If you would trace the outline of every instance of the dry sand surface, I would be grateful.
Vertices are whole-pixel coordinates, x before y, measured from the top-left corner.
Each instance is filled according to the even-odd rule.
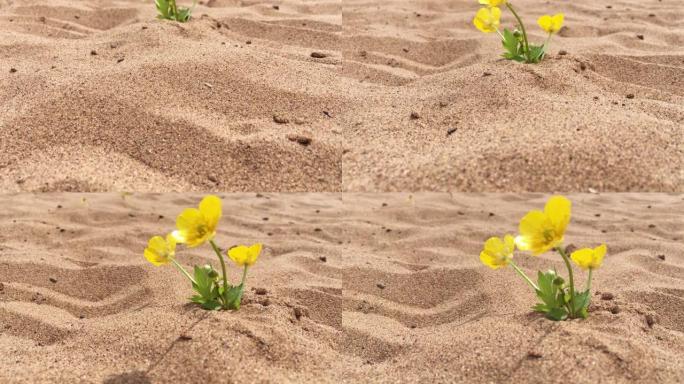
[[[479,33],[470,23],[478,7],[476,0],[423,1],[397,0],[368,2],[351,0],[343,2],[344,59],[344,87],[354,90],[349,114],[345,116],[345,135],[350,152],[343,158],[343,183],[345,190],[378,190],[543,191],[556,190],[663,191],[684,190],[684,2],[680,0],[563,1],[553,0],[514,0],[536,42],[545,39],[535,20],[542,14],[566,13],[566,27],[552,40],[549,59],[538,65],[520,65],[500,59],[501,44],[496,35]],[[512,14],[505,10],[502,25],[513,26]]]
[[[608,301],[594,295],[589,319],[556,323],[529,312],[535,296],[510,268],[493,272],[478,261],[481,242],[491,235],[512,231],[526,211],[543,205],[546,195],[351,194],[233,194],[224,196],[224,214],[217,239],[224,247],[239,242],[264,241],[266,250],[253,269],[248,284],[268,291],[263,296],[250,289],[240,312],[207,312],[185,302],[191,291],[183,277],[171,267],[154,267],[141,256],[148,237],[172,228],[175,215],[185,207],[195,205],[201,196],[136,194],[123,199],[119,194],[24,194],[0,196],[0,378],[0,382],[97,382],[101,383],[208,382],[375,382],[473,382],[672,383],[684,381],[684,196],[660,194],[595,194],[573,195],[574,213],[566,240],[577,245],[608,244],[609,254],[594,280],[595,291],[614,296]],[[536,258],[519,256],[519,264],[528,272],[552,266],[562,270],[560,257],[549,254]],[[214,262],[207,247],[179,252],[179,260],[186,265]]]
[[[566,12],[566,27],[553,42],[549,59],[538,66],[520,65],[499,59],[500,44],[496,36],[479,33],[470,23],[478,6],[476,0],[402,1],[207,1],[197,7],[193,21],[183,24],[156,20],[151,0],[0,0],[0,189],[7,191],[182,191],[199,190],[250,191],[393,191],[398,190],[533,191],[684,191],[684,3],[680,0],[564,1],[516,0],[535,40],[543,38],[534,22],[541,13]],[[511,15],[505,12],[504,23],[511,25]],[[328,57],[310,57],[315,51]]]
[[[152,1],[57,0],[25,1],[0,1],[0,189],[7,191],[90,191],[131,190],[139,191],[212,190],[333,191],[341,189],[341,130],[337,118],[343,102],[330,85],[336,82],[341,59],[337,43],[341,29],[341,3],[333,1],[291,1],[274,10],[274,3],[221,1],[209,1],[195,9],[196,18],[185,24],[155,20],[156,11]],[[312,58],[312,51],[329,55],[324,58]]]

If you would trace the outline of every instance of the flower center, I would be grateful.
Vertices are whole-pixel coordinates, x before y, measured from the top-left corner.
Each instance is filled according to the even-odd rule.
[[[555,237],[555,231],[552,229],[545,229],[543,232],[543,236],[546,242],[549,243],[553,241]]]

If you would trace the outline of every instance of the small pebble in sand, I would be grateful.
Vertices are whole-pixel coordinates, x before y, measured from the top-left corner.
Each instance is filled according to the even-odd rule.
[[[124,61],[124,58],[119,58],[118,60],[117,58],[117,63],[120,63]]]
[[[39,18],[40,23],[41,22],[44,23],[46,22],[46,17],[42,16]]]
[[[619,306],[615,306],[611,308],[610,307],[610,312],[613,314],[618,314],[622,311],[621,310]]]
[[[313,58],[324,58],[328,56],[327,54],[320,52],[313,52],[309,55]]]
[[[325,256],[320,256],[319,259],[322,262],[327,262],[327,257]]]
[[[382,203],[382,207],[386,207],[389,205],[386,203]]]
[[[557,53],[561,56],[564,56],[568,54],[569,53],[565,50],[561,50]]]
[[[271,303],[270,304],[270,300],[269,298],[265,298],[259,302],[262,306],[266,306],[265,307],[270,305]]]
[[[278,124],[287,124],[289,123],[289,119],[287,117],[280,115],[276,115],[273,115],[273,121]]]
[[[447,137],[448,137],[457,131],[457,128],[449,128],[447,131]]]
[[[655,17],[657,16],[653,13],[652,13],[647,16],[651,17]]]
[[[580,62],[580,69],[583,71],[585,71],[587,68],[586,64],[582,62],[581,64]]]
[[[648,313],[645,317],[647,325],[651,328],[657,323],[656,319],[653,315],[649,314]]]
[[[601,294],[601,299],[604,300],[609,301],[607,300],[612,300],[614,299],[614,295],[612,293],[608,292],[605,292]]]
[[[218,179],[213,175],[209,175],[208,174],[207,179],[210,181],[214,183],[218,183]]]
[[[164,215],[158,215],[158,218],[159,220],[164,219]]]
[[[279,10],[280,9],[279,5],[273,5],[272,8],[276,10]]]
[[[386,287],[384,283],[380,282],[375,285],[380,289],[385,289],[385,287]]]
[[[301,309],[302,308],[297,307],[295,308],[294,309],[294,314],[297,320],[300,320],[301,316],[302,318],[303,313]]]
[[[85,319],[86,316],[84,314],[80,314],[79,317],[79,319]]]
[[[644,40],[644,35],[640,34],[639,33],[636,37],[640,40]]]
[[[316,232],[320,232],[323,230],[320,228],[314,228],[314,231]]]
[[[57,205],[57,209],[61,209],[62,207],[62,205]]]
[[[494,75],[490,72],[484,72],[482,76],[483,77],[488,77]]]
[[[179,342],[180,341],[187,341],[192,340],[192,336],[187,335],[183,334],[178,337]]]
[[[58,280],[52,277],[50,277],[49,280],[50,282],[54,283],[58,282],[56,281]]]
[[[267,289],[259,287],[260,288],[255,288],[255,294],[260,295],[266,295],[268,293]]]
[[[96,56],[97,55],[97,51],[93,50],[91,50],[90,53],[92,56]]]
[[[10,68],[9,72],[12,73],[16,73],[17,71],[17,69],[15,68]]]
[[[312,140],[312,139],[306,136],[294,134],[288,134],[287,137],[288,140],[295,142],[303,146],[307,146],[311,144]]]
[[[649,223],[648,228],[652,228],[651,229],[656,227],[656,225],[654,224],[650,224]]]
[[[247,40],[246,43],[247,45],[251,45],[252,43],[252,41],[251,40]]]
[[[530,359],[538,359],[542,357],[542,355],[540,352],[536,351],[528,351],[527,356]]]
[[[663,254],[661,254],[657,256],[658,258],[659,259],[663,261],[667,260],[666,259],[666,256]]]
[[[627,94],[626,97],[628,99],[634,99],[635,97],[635,95],[630,93],[631,94]]]
[[[420,116],[418,112],[413,111],[412,113],[411,111],[410,118],[414,120],[419,119],[420,119]]]

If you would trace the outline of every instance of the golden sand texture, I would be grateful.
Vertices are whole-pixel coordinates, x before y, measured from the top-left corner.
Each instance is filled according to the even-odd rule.
[[[222,196],[224,215],[216,238],[222,246],[263,241],[264,253],[251,270],[244,304],[240,312],[205,311],[186,303],[191,290],[183,276],[171,267],[153,267],[141,255],[149,237],[173,228],[175,217],[183,208],[196,205],[202,195],[108,194],[52,194],[0,196],[0,348],[0,382],[37,383],[89,382],[106,383],[194,382],[351,383],[479,382],[672,383],[684,381],[684,220],[684,196],[660,194],[570,194],[575,210],[565,241],[582,247],[607,242],[609,251],[602,268],[595,273],[589,319],[554,323],[530,312],[536,297],[511,268],[494,271],[482,265],[477,256],[486,237],[515,231],[519,219],[529,210],[541,207],[548,196],[533,194],[414,194],[230,194]],[[546,254],[538,258],[520,255],[515,260],[528,273],[552,267],[564,271],[558,255]],[[178,260],[186,266],[216,262],[207,246],[178,252]],[[235,279],[240,272],[231,267]]]
[[[479,33],[470,23],[478,7],[476,0],[408,1],[206,1],[195,9],[195,18],[185,24],[156,20],[152,1],[45,0],[0,0],[0,188],[4,191],[401,191],[651,191],[684,191],[684,3],[679,0],[624,0],[619,2],[515,0],[535,42],[544,39],[534,20],[543,13],[565,12],[567,25],[553,40],[548,59],[539,65],[521,65],[499,59],[501,48],[496,35]],[[504,12],[503,25],[512,26],[511,13]]]
[[[344,190],[367,191],[449,190],[454,191],[589,191],[680,191],[684,190],[684,4],[679,0],[570,1],[514,0],[534,41],[543,42],[545,35],[535,22],[541,14],[565,13],[565,28],[552,40],[548,59],[538,65],[521,65],[498,58],[503,48],[496,34],[479,33],[470,22],[479,7],[476,0],[426,1],[396,0],[373,2],[351,0],[343,2],[343,84],[354,91],[344,122],[347,152],[342,161]],[[502,25],[511,28],[515,22],[510,12],[503,10]]]
[[[341,111],[343,101],[330,85],[337,81],[341,59],[338,40],[341,33],[340,3],[295,1],[274,9],[270,3],[251,3],[241,7],[235,2],[213,1],[197,7],[193,21],[184,24],[155,20],[156,9],[151,1],[56,1],[0,1],[0,180],[1,191],[108,191],[115,190],[160,191],[225,190],[300,191],[340,190],[341,182],[341,128],[335,118]],[[312,51],[329,55],[324,58],[312,58]],[[297,137],[310,138],[309,144]]]

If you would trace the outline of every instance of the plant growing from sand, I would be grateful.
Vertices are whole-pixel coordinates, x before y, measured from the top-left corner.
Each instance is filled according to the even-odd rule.
[[[189,20],[195,5],[196,5],[196,0],[193,1],[193,6],[189,8],[187,7],[183,7],[179,8],[176,3],[176,0],[155,0],[155,4],[158,12],[158,19],[174,20],[180,22],[185,22]]]
[[[503,57],[510,60],[527,63],[538,63],[542,61],[548,48],[552,36],[561,30],[564,20],[564,16],[561,12],[553,16],[549,15],[541,16],[538,20],[538,24],[548,35],[545,41],[542,45],[536,45],[530,44],[527,31],[523,22],[510,0],[478,0],[483,7],[477,13],[473,20],[475,27],[485,33],[490,33],[497,32],[500,36],[502,40],[502,44],[505,50]],[[504,5],[512,14],[517,22],[517,26],[512,30],[504,28],[503,32],[500,31],[501,16],[502,12],[500,6]]]
[[[571,202],[563,196],[553,196],[547,202],[543,211],[535,210],[529,212],[519,221],[519,234],[516,238],[507,233],[503,238],[493,237],[486,241],[479,260],[494,270],[510,265],[535,291],[540,301],[532,309],[543,314],[548,318],[556,321],[575,318],[587,318],[593,270],[599,268],[607,251],[606,245],[602,244],[595,248],[586,248],[574,251],[568,256],[569,250],[563,244],[565,232],[571,216]],[[552,250],[560,255],[567,269],[568,281],[562,278],[555,270],[539,271],[536,284],[513,262],[515,248],[522,251],[529,251],[535,257]],[[584,290],[576,290],[575,277],[570,260],[588,273]]]
[[[198,207],[185,209],[177,218],[176,223],[177,229],[164,237],[160,236],[155,236],[150,239],[144,253],[145,258],[157,267],[171,263],[190,281],[196,294],[189,299],[194,302],[209,310],[222,309],[239,309],[244,290],[248,270],[256,261],[260,254],[262,247],[259,243],[249,246],[241,245],[230,248],[227,252],[227,256],[239,267],[243,268],[241,281],[238,285],[234,285],[229,282],[225,260],[223,255],[214,240],[216,234],[216,230],[222,214],[221,201],[218,197],[210,195],[203,198]],[[176,259],[176,244],[182,244],[189,248],[198,247],[209,242],[220,263],[221,273],[217,272],[211,265],[195,266],[192,276]]]

